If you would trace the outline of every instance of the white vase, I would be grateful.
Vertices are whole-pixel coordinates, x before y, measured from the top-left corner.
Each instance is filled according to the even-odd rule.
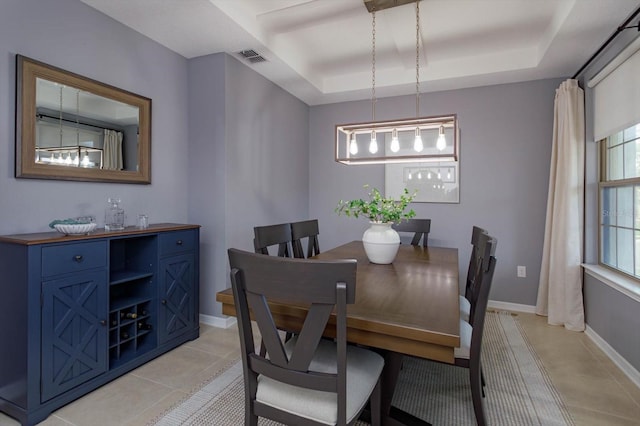
[[[369,222],[371,226],[364,232],[362,239],[365,251],[370,262],[378,264],[389,264],[393,262],[397,253],[400,243],[400,238],[398,233],[391,227],[392,223]]]

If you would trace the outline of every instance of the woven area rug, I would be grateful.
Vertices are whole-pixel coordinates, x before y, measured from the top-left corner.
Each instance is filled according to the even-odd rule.
[[[487,385],[486,389],[485,408],[488,424],[510,426],[514,425],[525,426],[529,425],[562,426],[574,424],[567,410],[523,332],[515,316],[509,313],[487,312],[483,345],[483,364]],[[467,369],[406,357],[394,398],[394,405],[435,425],[474,426],[475,422]],[[150,424],[160,426],[195,425],[238,426],[244,424],[244,399],[241,361],[229,366],[193,394]],[[271,426],[280,424],[260,418],[260,426]],[[367,425],[359,421],[358,426]]]

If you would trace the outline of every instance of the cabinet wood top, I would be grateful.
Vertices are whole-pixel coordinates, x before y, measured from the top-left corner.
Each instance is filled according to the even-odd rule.
[[[150,224],[148,228],[144,229],[137,228],[136,226],[129,226],[121,231],[105,231],[104,228],[99,228],[87,235],[65,235],[56,231],[8,235],[0,236],[0,242],[27,245],[76,241],[118,236],[123,236],[145,234],[161,232],[196,229],[201,225],[169,223],[159,223],[157,224]]]

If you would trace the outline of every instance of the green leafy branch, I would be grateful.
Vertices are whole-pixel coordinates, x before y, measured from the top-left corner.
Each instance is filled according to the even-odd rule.
[[[407,207],[415,197],[417,190],[411,195],[406,187],[398,200],[390,198],[384,198],[378,189],[374,188],[368,193],[369,200],[357,199],[346,201],[340,200],[334,211],[340,215],[344,214],[346,217],[353,217],[357,218],[361,216],[367,217],[370,221],[384,223],[391,222],[398,223],[402,220],[412,218],[416,215],[413,209],[405,211]],[[363,187],[367,188],[368,184]]]

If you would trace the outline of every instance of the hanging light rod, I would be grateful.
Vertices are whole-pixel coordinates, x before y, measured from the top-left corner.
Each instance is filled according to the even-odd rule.
[[[379,11],[407,4],[414,3],[421,0],[363,0],[366,7],[369,13],[372,13],[375,9],[375,11]]]

